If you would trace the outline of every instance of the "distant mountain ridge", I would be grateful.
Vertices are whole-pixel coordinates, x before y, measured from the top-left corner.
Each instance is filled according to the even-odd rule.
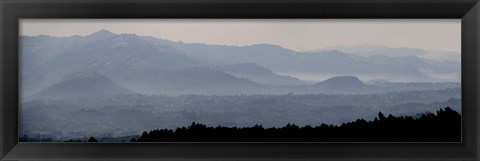
[[[381,55],[385,57],[366,57],[347,53],[336,50],[325,50],[317,52],[297,52],[274,45],[264,44],[260,44],[249,46],[229,46],[215,45],[178,43],[166,41],[162,41],[162,43],[170,44],[184,51],[190,55],[199,56],[221,62],[224,62],[228,64],[255,63],[271,70],[277,73],[320,73],[332,75],[355,75],[359,74],[368,75],[377,75],[382,77],[380,78],[402,79],[402,81],[454,81],[459,80],[460,63],[456,62],[448,62],[433,60],[428,60],[417,55],[403,55],[399,57],[395,56]],[[457,75],[448,79],[448,80],[438,76],[434,73],[450,73],[450,75],[457,73]],[[420,61],[409,62],[412,56],[417,58]],[[406,60],[399,62],[399,58]],[[391,62],[397,62],[392,65]]]
[[[80,72],[65,77],[63,80],[43,90],[35,95],[30,99],[64,99],[82,97],[92,97],[108,95],[121,94],[133,94],[134,92],[112,81],[106,77],[102,75],[95,72]]]
[[[105,76],[112,81],[133,91],[148,94],[269,94],[302,93],[351,93],[380,92],[391,91],[390,87],[376,87],[355,81],[339,86],[328,81],[312,85],[316,82],[309,82],[290,75],[277,73],[314,73],[330,75],[334,82],[344,80],[335,77],[340,76],[351,76],[360,77],[371,75],[378,79],[408,80],[423,81],[434,81],[443,80],[436,77],[435,73],[442,76],[459,74],[460,69],[459,64],[447,62],[440,62],[411,55],[399,57],[392,57],[383,55],[361,56],[347,53],[337,50],[332,50],[317,52],[298,52],[283,48],[277,45],[263,44],[244,46],[211,45],[203,44],[190,44],[131,34],[115,34],[105,30],[101,30],[90,35],[84,36],[59,37],[41,36],[21,36],[22,45],[22,61],[27,62],[21,72],[22,82],[21,92],[28,96],[61,81],[64,76],[79,72],[95,72]],[[396,90],[403,90],[403,86],[396,86]]]
[[[337,76],[339,77],[334,77],[318,83],[314,85],[314,87],[319,89],[317,90],[322,91],[326,93],[340,94],[351,93],[363,93],[361,94],[369,93],[373,93],[389,91],[391,89],[379,87],[371,85],[368,85],[364,83],[356,77],[354,76]]]
[[[145,74],[136,76],[138,79],[123,82],[126,86],[137,90],[142,93],[150,94],[171,95],[200,94],[219,95],[250,94],[261,85],[250,80],[239,78],[227,73],[207,67],[189,67],[191,68],[177,69],[148,69],[144,71]]]
[[[85,36],[58,37],[46,36],[21,36],[19,86],[20,90],[19,115],[19,136],[24,137],[65,139],[86,137],[105,138],[139,135],[143,131],[155,129],[173,129],[194,122],[200,122],[212,127],[224,126],[237,127],[246,127],[260,125],[267,127],[281,127],[288,123],[294,123],[298,126],[314,126],[323,124],[340,125],[360,119],[373,120],[378,111],[399,115],[427,114],[442,107],[448,107],[461,112],[462,104],[460,74],[460,63],[453,61],[440,61],[412,54],[394,56],[382,54],[364,55],[350,53],[335,49],[310,52],[300,52],[287,49],[277,45],[261,44],[242,46],[215,45],[177,42],[146,36],[140,36],[133,34],[116,34],[106,30],[102,30]]]
[[[350,46],[341,45],[328,47],[323,49],[313,50],[313,52],[319,51],[330,50],[338,50],[343,52],[365,56],[380,55],[386,55],[395,57],[406,56],[416,56],[433,60],[440,61],[451,61],[460,62],[461,57],[459,52],[450,51],[432,50],[428,50],[415,48],[401,47],[389,47],[377,45],[365,44],[364,45]]]
[[[311,84],[310,82],[304,81],[294,77],[284,75],[280,75],[270,70],[255,63],[241,63],[239,64],[228,65],[220,67],[219,66],[219,70],[226,72],[240,78],[243,78],[251,80],[260,83],[264,84],[283,85],[304,85]]]
[[[316,84],[321,86],[323,85],[330,86],[335,88],[340,87],[346,87],[359,86],[363,86],[367,85],[365,84],[355,76],[337,76],[339,77],[334,77],[321,82]]]

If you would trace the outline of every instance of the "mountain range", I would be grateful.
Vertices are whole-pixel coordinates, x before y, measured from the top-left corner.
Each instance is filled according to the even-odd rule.
[[[27,136],[53,138],[60,140],[90,136],[101,137],[112,137],[138,135],[142,132],[154,129],[175,128],[197,122],[212,126],[246,127],[260,124],[266,127],[281,127],[289,123],[300,125],[340,124],[358,119],[373,120],[378,111],[401,115],[412,115],[431,112],[447,106],[461,112],[461,103],[460,62],[447,57],[435,58],[428,56],[427,50],[403,48],[399,49],[379,46],[372,48],[346,50],[342,48],[335,48],[309,52],[300,52],[288,49],[272,44],[257,44],[245,46],[235,46],[177,42],[153,37],[130,34],[115,34],[105,29],[86,36],[55,37],[43,35],[39,36],[20,36],[20,81],[21,99],[19,111],[19,136]]]
[[[359,79],[370,80],[366,78],[386,79],[390,81],[413,82],[435,82],[458,81],[460,77],[460,63],[453,61],[441,61],[414,55],[363,55],[344,52],[340,50],[327,50],[315,52],[299,52],[287,49],[277,45],[267,44],[258,44],[246,46],[234,46],[176,42],[152,37],[129,34],[115,34],[105,30],[101,30],[90,35],[84,36],[59,37],[45,36],[21,36],[21,52],[22,66],[21,70],[22,84],[22,97],[33,97],[40,95],[56,97],[63,95],[62,91],[81,91],[83,87],[74,83],[88,80],[87,86],[94,87],[98,86],[105,87],[97,89],[111,90],[115,93],[128,93],[132,92],[144,94],[167,95],[199,94],[220,95],[252,94],[319,93],[350,94],[385,92],[410,89],[407,85],[390,84],[381,86],[373,84],[365,84]],[[311,74],[326,75],[332,79],[312,80],[302,79],[301,74]],[[88,79],[77,78],[78,73],[90,73]],[[459,83],[452,83],[442,86],[447,88],[458,87]],[[432,87],[427,89],[436,89],[440,86]]]
[[[313,50],[313,52],[317,51],[332,50],[337,50],[342,52],[365,56],[380,55],[384,55],[389,54],[387,55],[397,57],[408,56],[415,56],[419,57],[438,61],[457,62],[461,62],[461,53],[452,51],[430,50],[420,49],[416,48],[400,47],[389,47],[377,45],[364,44],[362,45],[352,46],[340,45],[323,48],[324,49]]]

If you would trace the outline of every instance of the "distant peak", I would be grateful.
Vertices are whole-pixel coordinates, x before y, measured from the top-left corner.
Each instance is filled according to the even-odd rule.
[[[100,30],[89,35],[93,35],[106,34],[114,35],[115,34],[107,30],[103,29],[101,30]]]
[[[364,83],[358,78],[354,76],[335,76],[337,77],[333,77],[319,83],[317,84],[323,84],[340,85],[344,86],[347,85],[364,85]]]
[[[87,39],[93,40],[93,41],[106,39],[117,35],[107,30],[100,30],[96,32],[86,36]]]

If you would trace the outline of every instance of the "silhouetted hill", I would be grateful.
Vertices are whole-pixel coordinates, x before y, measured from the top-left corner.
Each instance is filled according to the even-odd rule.
[[[60,140],[67,142],[93,142],[97,141],[108,142],[461,142],[461,115],[457,112],[448,107],[436,111],[436,114],[430,113],[419,114],[416,116],[400,116],[386,115],[381,112],[372,120],[359,119],[339,125],[329,125],[325,124],[300,126],[292,124],[277,128],[273,127],[265,127],[258,124],[254,126],[246,127],[228,127],[222,126],[210,127],[199,123],[193,122],[189,127],[179,127],[174,130],[170,129],[158,129],[149,131],[145,131],[139,136],[135,136],[107,137],[103,136],[97,137],[83,137],[66,140]],[[52,142],[56,140],[46,135],[23,135],[18,139],[22,142]]]
[[[245,127],[241,128],[235,127],[208,127],[204,125],[193,122],[190,126],[178,128],[174,130],[164,129],[153,130],[149,132],[145,132],[135,141],[142,142],[222,142],[226,141],[231,142],[326,142],[461,142],[461,115],[448,107],[437,111],[436,115],[431,113],[422,115],[418,118],[414,118],[410,116],[404,116],[396,117],[392,115],[385,116],[383,113],[379,112],[377,117],[372,121],[367,121],[363,119],[359,119],[353,122],[345,123],[339,126],[329,125],[324,124],[315,126],[309,125],[302,127],[293,124],[289,124],[280,128],[265,128],[261,125],[256,125],[252,127]]]
[[[84,37],[84,41],[89,42],[94,42],[100,40],[104,40],[112,37],[117,36],[117,35],[107,30],[100,30],[96,32],[91,34]]]
[[[327,93],[351,94],[352,93],[374,93],[382,91],[388,91],[388,89],[365,84],[360,80],[356,77],[352,76],[337,76],[339,77],[334,77],[318,83],[314,85],[315,86],[313,87],[322,92]]]
[[[144,73],[146,74],[136,76],[137,79],[130,81],[126,81],[126,86],[135,89],[141,93],[167,95],[204,94],[218,95],[229,94],[247,94],[252,93],[261,85],[246,79],[238,78],[230,74],[208,67],[189,67],[191,68],[177,69],[145,69]]]
[[[326,80],[316,84],[319,86],[327,86],[335,88],[338,87],[350,87],[367,86],[363,82],[356,77],[354,76],[337,76],[339,77],[334,77]]]
[[[121,94],[129,94],[133,92],[128,89],[121,86],[104,76],[94,72],[81,72],[71,75],[67,76],[61,81],[34,95],[32,99],[60,99],[80,97],[93,97],[106,95]]]

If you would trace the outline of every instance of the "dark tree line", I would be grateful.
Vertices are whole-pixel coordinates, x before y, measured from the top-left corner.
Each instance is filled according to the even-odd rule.
[[[409,116],[402,116],[398,117],[391,115],[386,116],[379,111],[378,117],[371,121],[367,121],[363,119],[359,119],[353,122],[345,123],[339,126],[323,124],[319,126],[306,126],[300,127],[294,124],[288,124],[284,127],[278,128],[265,128],[260,125],[256,125],[252,127],[245,127],[241,128],[233,127],[208,127],[205,125],[193,122],[190,126],[186,127],[178,128],[174,130],[166,129],[161,129],[145,132],[135,141],[140,142],[308,142],[401,142],[457,142],[461,141],[461,115],[449,107],[437,111],[436,114],[430,113],[426,113],[417,118]]]
[[[345,123],[338,126],[332,125],[322,124],[318,126],[305,126],[301,127],[294,124],[289,124],[280,128],[265,128],[260,125],[240,128],[236,127],[208,127],[202,124],[193,122],[190,126],[178,128],[174,130],[168,129],[159,129],[148,132],[144,131],[142,135],[131,138],[129,142],[461,142],[461,115],[449,107],[437,111],[436,114],[430,113],[425,113],[418,117],[406,116],[401,116],[397,117],[392,115],[385,116],[383,113],[379,112],[377,117],[371,121],[367,121],[363,119],[359,119],[353,122]],[[53,142],[52,138],[40,136],[33,137],[23,136],[18,139],[22,142]],[[99,139],[91,137],[87,139],[72,139],[64,141],[66,142],[111,142],[113,138],[108,139],[104,138]],[[126,138],[122,138],[122,142],[127,142]]]

